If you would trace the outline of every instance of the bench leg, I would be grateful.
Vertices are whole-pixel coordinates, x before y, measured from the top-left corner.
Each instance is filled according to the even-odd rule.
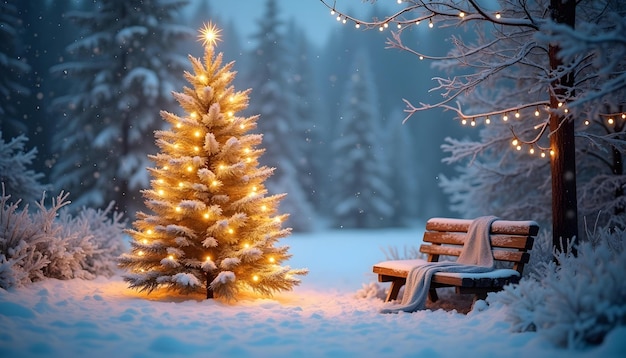
[[[428,296],[431,301],[432,302],[436,302],[438,299],[438,295],[435,288],[430,288],[428,294]]]
[[[385,301],[385,302],[389,302],[393,300],[397,299],[398,294],[401,287],[405,284],[405,280],[403,279],[399,279],[401,280],[395,280],[391,281],[391,285]]]

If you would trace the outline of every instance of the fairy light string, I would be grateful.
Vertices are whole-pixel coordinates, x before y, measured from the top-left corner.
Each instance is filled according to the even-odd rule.
[[[486,20],[495,24],[512,25],[537,29],[537,25],[530,21],[508,18],[500,11],[486,11],[474,0],[466,1],[470,8],[462,8],[457,4],[448,4],[444,7],[423,1],[415,1],[397,0],[397,4],[405,6],[383,19],[373,18],[370,22],[349,15],[337,9],[335,0],[332,4],[326,0],[320,0],[330,11],[331,16],[335,17],[341,24],[352,24],[357,29],[377,29],[380,33],[392,28],[391,37],[398,39],[402,31],[412,26],[418,26],[426,21],[430,30],[436,27],[435,18],[445,24],[451,20],[459,21]],[[530,155],[538,155],[543,158],[554,155],[554,151],[548,146],[543,146],[539,143],[545,135],[549,135],[549,118],[543,118],[556,110],[565,120],[569,120],[571,116],[570,109],[560,101],[557,108],[550,108],[549,103],[545,101],[539,101],[505,109],[480,113],[465,114],[460,108],[442,104],[426,106],[426,109],[437,107],[455,112],[457,117],[462,125],[473,127],[492,124],[498,118],[503,122],[510,123],[509,127],[511,132],[510,143],[515,150],[520,152],[524,151]],[[594,122],[605,127],[607,131],[611,129],[616,132],[622,132],[626,126],[626,112],[621,111],[612,113],[600,113],[597,120],[582,119],[583,126],[589,126]],[[528,129],[523,135],[515,132],[515,123],[524,120],[533,120],[538,122],[531,128],[536,132],[525,139],[521,138],[528,134]],[[408,47],[401,48],[413,54],[421,60],[444,60],[453,58],[431,56]],[[405,100],[408,107],[407,112],[412,113],[418,110]],[[409,16],[419,8],[423,14],[419,16]]]

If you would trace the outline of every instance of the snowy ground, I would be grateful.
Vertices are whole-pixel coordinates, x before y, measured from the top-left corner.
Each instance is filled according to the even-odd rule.
[[[50,280],[8,292],[0,290],[0,357],[151,357],[170,356],[203,357],[453,357],[463,356],[494,357],[626,357],[626,328],[614,330],[602,346],[584,351],[568,351],[555,348],[535,333],[509,333],[502,309],[495,307],[465,315],[452,310],[429,310],[408,314],[383,315],[377,312],[383,303],[377,299],[356,298],[355,294],[365,284],[376,280],[371,271],[372,264],[385,259],[381,247],[411,245],[421,238],[421,229],[406,230],[318,232],[314,234],[293,235],[281,242],[291,247],[293,267],[308,267],[311,272],[294,291],[282,293],[271,299],[246,298],[232,305],[204,300],[200,297],[144,296],[128,289],[119,276],[88,281],[77,280],[65,281]]]

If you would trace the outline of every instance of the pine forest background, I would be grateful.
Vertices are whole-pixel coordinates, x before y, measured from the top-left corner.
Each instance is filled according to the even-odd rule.
[[[148,154],[157,153],[153,132],[166,124],[159,118],[159,110],[178,111],[170,91],[180,91],[184,84],[183,71],[188,69],[187,55],[203,56],[195,31],[210,20],[222,28],[222,42],[217,46],[227,61],[236,61],[236,89],[252,88],[247,115],[260,114],[259,131],[264,134],[262,164],[278,168],[268,182],[269,191],[289,193],[280,210],[291,214],[289,225],[296,231],[307,231],[322,225],[337,228],[368,228],[402,226],[433,216],[460,215],[449,211],[446,195],[440,187],[441,175],[451,175],[454,169],[442,163],[444,137],[463,138],[477,133],[452,120],[453,114],[438,112],[402,123],[405,116],[403,98],[435,101],[427,90],[433,86],[431,64],[399,50],[384,49],[389,32],[361,31],[349,26],[337,26],[323,46],[312,43],[296,20],[283,17],[275,0],[266,1],[264,13],[258,14],[255,35],[250,39],[239,34],[236,22],[223,22],[207,1],[139,1],[117,0],[85,1],[6,1],[1,4],[4,28],[1,52],[19,61],[5,62],[2,79],[9,91],[0,97],[2,140],[7,143],[22,134],[28,139],[23,150],[37,149],[31,166],[36,178],[49,193],[68,192],[75,211],[83,207],[103,208],[115,200],[116,209],[132,220],[136,211],[145,209],[140,190],[148,188]],[[437,51],[437,44],[447,40],[446,30],[424,35],[417,31],[409,33],[413,42]],[[40,187],[34,186],[33,190],[10,194],[29,202],[41,199]],[[384,16],[385,12],[373,6],[369,17]]]

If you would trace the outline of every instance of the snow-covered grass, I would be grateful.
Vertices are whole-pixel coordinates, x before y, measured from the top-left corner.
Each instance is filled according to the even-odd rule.
[[[188,297],[154,294],[149,296],[127,289],[119,274],[109,278],[62,280],[50,279],[7,291],[0,290],[0,357],[158,357],[162,356],[215,357],[452,357],[462,356],[497,357],[623,357],[626,353],[626,326],[613,330],[601,346],[577,350],[565,350],[556,347],[535,332],[511,333],[503,305],[486,307],[483,301],[480,308],[465,315],[454,310],[439,309],[387,315],[378,313],[383,304],[378,298],[363,298],[363,285],[375,281],[371,265],[386,258],[382,249],[415,245],[420,241],[423,227],[409,229],[357,231],[353,230],[323,231],[307,234],[295,234],[282,241],[294,255],[290,262],[293,267],[309,267],[310,273],[294,291],[280,293],[272,298],[247,297],[233,304],[204,299],[200,296]]]

